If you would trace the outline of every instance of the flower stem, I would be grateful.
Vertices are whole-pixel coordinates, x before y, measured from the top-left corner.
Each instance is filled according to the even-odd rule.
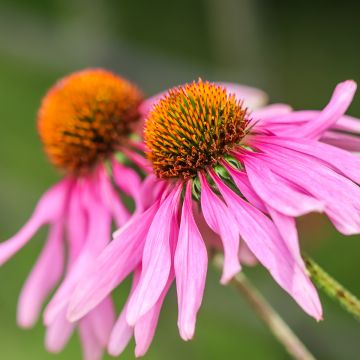
[[[242,294],[261,319],[268,327],[274,336],[284,347],[294,360],[315,360],[315,358],[280,316],[272,307],[262,295],[250,282],[243,273],[240,273],[235,276],[231,282]],[[221,271],[223,267],[223,255],[217,254],[214,258],[214,265]]]
[[[302,254],[304,260],[308,271],[312,279],[316,284],[320,288],[330,297],[336,301],[345,309],[351,314],[358,320],[360,320],[360,300],[346,289],[327,273],[312,259],[308,255]]]

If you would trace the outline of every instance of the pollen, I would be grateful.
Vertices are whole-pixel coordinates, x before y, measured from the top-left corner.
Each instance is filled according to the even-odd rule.
[[[90,172],[98,162],[107,158],[120,146],[124,144],[139,118],[138,108],[143,96],[136,86],[124,79],[108,71],[100,69],[90,69],[74,73],[58,81],[48,92],[43,99],[38,115],[37,125],[40,137],[44,145],[44,149],[50,160],[55,166],[73,174],[80,174]]]
[[[152,163],[155,174],[161,178],[181,178],[185,179],[197,176],[197,172],[215,164],[235,147],[246,135],[249,123],[248,114],[241,101],[237,100],[233,94],[228,94],[224,88],[215,84],[199,80],[199,81],[172,89],[154,106],[146,121],[144,136],[148,151],[147,156]]]

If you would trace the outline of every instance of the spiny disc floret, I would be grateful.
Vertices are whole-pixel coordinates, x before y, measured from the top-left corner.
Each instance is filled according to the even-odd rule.
[[[71,74],[58,82],[49,90],[42,102],[38,115],[38,130],[46,152],[51,162],[56,166],[63,169],[72,174],[82,174],[91,171],[97,163],[110,155],[127,139],[139,117],[138,108],[143,96],[136,86],[124,79],[108,71],[100,69],[90,69]]]
[[[148,157],[152,163],[155,174],[161,178],[188,178],[196,176],[197,172],[214,164],[240,142],[246,133],[249,122],[247,115],[247,109],[242,106],[242,102],[236,99],[233,94],[228,94],[224,88],[215,84],[199,81],[172,89],[153,108],[146,121],[145,132],[145,141],[149,150]]]

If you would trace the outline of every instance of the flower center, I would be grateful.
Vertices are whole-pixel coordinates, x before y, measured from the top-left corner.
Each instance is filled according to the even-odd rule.
[[[51,162],[56,166],[64,169],[71,174],[87,173],[95,166],[97,162],[106,158],[123,143],[131,132],[134,124],[139,119],[138,107],[142,99],[142,95],[135,85],[112,73],[101,69],[92,69],[74,73],[56,83],[48,92],[42,102],[38,115],[38,130],[46,152]]]
[[[228,95],[224,88],[215,84],[200,81],[178,87],[169,91],[167,95],[155,104],[146,121],[145,132],[145,141],[149,151],[147,155],[153,166],[155,174],[161,178],[188,178],[196,176],[198,171],[214,164],[234,147],[246,134],[249,122],[247,111],[233,94]]]

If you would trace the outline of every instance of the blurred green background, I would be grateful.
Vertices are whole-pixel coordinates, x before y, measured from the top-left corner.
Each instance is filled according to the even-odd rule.
[[[115,71],[136,82],[150,95],[171,86],[198,78],[239,82],[260,87],[269,93],[271,101],[289,102],[296,108],[320,108],[324,106],[337,82],[349,78],[360,81],[359,6],[356,2],[306,1],[298,2],[259,0],[191,0],[173,1],[159,0],[147,1],[55,0],[0,0],[0,113],[1,129],[0,152],[0,239],[6,239],[19,229],[30,214],[39,196],[60,177],[46,161],[35,128],[36,112],[42,96],[55,80],[72,71],[91,66],[102,66]],[[287,355],[234,289],[219,285],[219,274],[210,269],[203,303],[194,340],[186,343],[179,339],[176,324],[177,311],[174,290],[167,298],[153,344],[145,359],[288,359]],[[279,289],[264,270],[258,267],[244,270],[308,346],[319,360],[360,359],[359,323],[322,295],[325,320],[318,324],[301,312],[294,302]],[[0,270],[0,360],[81,359],[79,340],[74,336],[63,353],[56,355],[46,353],[43,347],[44,330],[41,324],[31,331],[19,330],[15,323],[17,297],[24,281],[42,246],[46,231],[42,231],[25,248]],[[360,295],[359,269],[360,237],[344,237],[337,234],[327,220],[320,216],[309,216],[299,220],[302,245],[321,264],[356,294]],[[360,118],[360,101],[357,95],[349,113]],[[133,359],[133,342],[123,355],[123,359]],[[122,298],[127,289],[123,288],[116,295]]]

